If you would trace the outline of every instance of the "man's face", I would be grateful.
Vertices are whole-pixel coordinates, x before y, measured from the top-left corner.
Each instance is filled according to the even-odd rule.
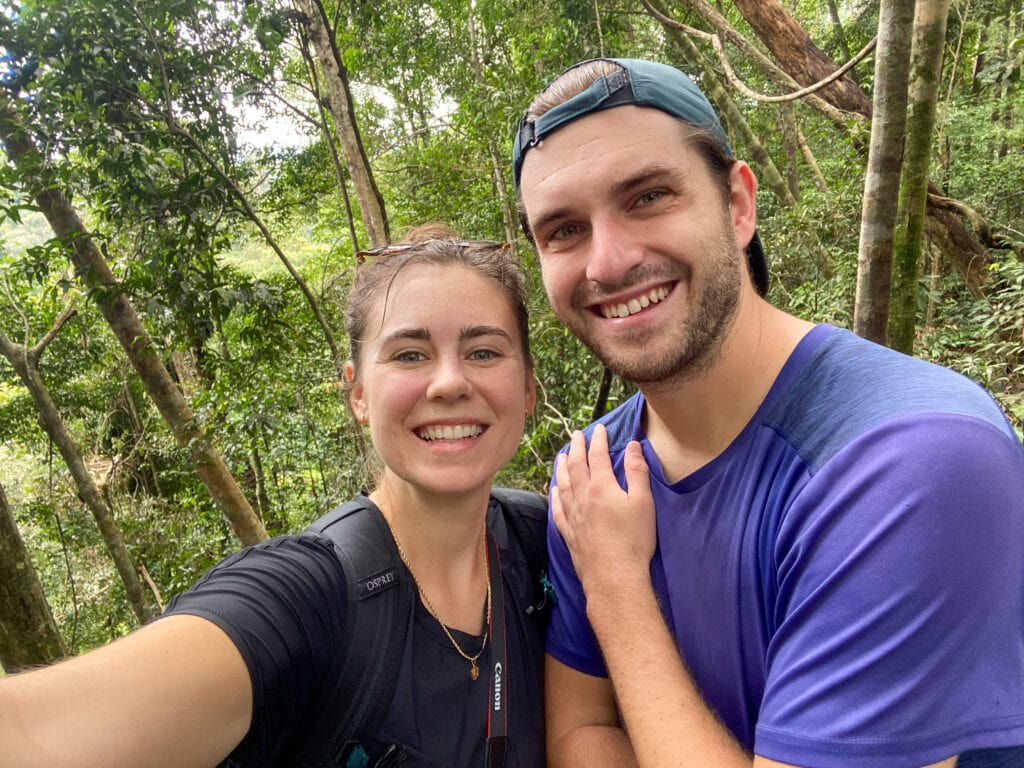
[[[642,385],[669,382],[704,371],[713,364],[735,313],[741,292],[748,283],[745,255],[736,245],[740,235],[748,242],[753,230],[752,219],[736,225],[730,204],[736,197],[746,207],[752,189],[737,166],[731,171],[731,200],[726,201],[697,151],[684,142],[678,120],[658,110],[625,105],[589,115],[563,127],[525,154],[520,185],[522,201],[536,242],[546,290],[555,314],[610,368],[624,378]]]

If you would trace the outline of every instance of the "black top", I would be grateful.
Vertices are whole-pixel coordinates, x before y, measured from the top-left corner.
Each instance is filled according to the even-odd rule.
[[[306,534],[281,537],[247,548],[219,563],[191,589],[175,598],[165,613],[199,615],[217,624],[235,642],[249,669],[253,685],[253,718],[249,732],[231,757],[245,766],[276,766],[291,738],[312,724],[303,713],[327,676],[344,631],[346,586],[344,572],[329,538]],[[485,673],[471,681],[469,663],[458,655],[436,621],[417,598],[406,637],[394,698],[375,743],[366,745],[370,766],[391,743],[406,749],[408,768],[476,767],[483,765],[490,689]],[[543,626],[525,614],[533,593],[527,561],[515,536],[510,536],[503,516],[491,514],[487,524],[500,549],[505,604],[507,669],[504,677],[509,717],[508,767],[536,768],[544,765],[542,696]],[[462,648],[473,654],[483,639],[450,630]],[[490,667],[491,643],[477,662],[483,671]]]

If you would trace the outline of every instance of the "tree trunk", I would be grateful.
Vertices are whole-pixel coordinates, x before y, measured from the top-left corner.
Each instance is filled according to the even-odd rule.
[[[1011,77],[1006,77],[1002,97],[1003,101],[1001,113],[1001,119],[1003,131],[997,156],[1001,161],[1006,158],[1010,148],[1009,138],[1013,126],[1015,79]],[[1005,18],[1006,30],[1004,48],[1004,60],[1012,60],[1014,56],[1013,47],[1020,44],[1021,11],[1014,9],[1014,0],[1007,0],[1005,7]]]
[[[906,120],[913,6],[903,0],[881,0],[871,139],[863,197],[853,329],[858,335],[881,344],[887,343],[890,292],[891,288],[894,233],[898,204]]]
[[[913,351],[916,326],[918,283],[924,240],[928,185],[928,175],[942,65],[949,0],[918,0],[915,9],[905,152],[894,253],[892,308],[889,330],[890,343],[894,348],[909,354]]]
[[[837,45],[845,60],[850,60],[852,56],[841,21],[836,0],[828,0],[827,4]],[[859,78],[856,72],[856,68],[852,68],[848,73],[851,80],[860,86]]]
[[[793,107],[791,102],[780,102],[779,107],[780,118],[786,162],[786,180],[791,194],[795,201],[800,201],[799,174],[799,145],[798,130]]]
[[[991,10],[987,9],[980,19],[978,37],[972,70],[971,83],[971,93],[975,95],[979,95],[982,88],[982,83],[980,74],[984,68],[986,62],[985,53],[987,48],[988,36],[988,30],[991,24]]]
[[[734,4],[783,68],[802,85],[808,86],[825,78],[836,69],[836,64],[816,46],[803,28],[778,0],[734,0]],[[870,102],[867,96],[852,80],[845,76],[821,90],[822,95],[844,110],[865,114],[870,112]]]
[[[339,138],[356,194],[362,220],[372,247],[389,243],[389,227],[382,195],[377,187],[363,147],[355,116],[354,107],[348,80],[348,73],[335,44],[335,33],[320,0],[295,0],[296,5],[307,20],[310,38],[324,75],[325,97]]]
[[[7,97],[0,97],[0,139],[4,143],[9,161],[13,164],[56,235],[65,243],[79,279],[93,297],[179,445],[187,451],[201,480],[243,544],[252,544],[267,538],[266,531],[218,453],[209,442],[187,402],[175,385],[142,324],[96,245],[50,172],[37,149],[22,127],[14,106]]]
[[[330,125],[324,105],[320,80],[316,65],[310,52],[311,45],[305,28],[299,28],[300,50],[310,81],[310,90],[317,103],[317,114],[315,122],[328,148],[346,215],[346,222],[353,251],[353,265],[357,253],[361,249],[356,231],[354,214],[348,192],[346,172],[338,153],[336,141],[330,129]]]
[[[821,192],[827,192],[829,188],[826,180],[808,143],[802,131],[797,124],[797,132],[798,144],[805,163],[810,170],[816,186]]]
[[[115,521],[113,512],[104,499],[85,463],[78,443],[68,430],[40,375],[38,367],[41,354],[45,347],[54,337],[71,313],[65,313],[58,320],[54,327],[40,343],[31,348],[11,342],[0,330],[0,353],[8,360],[31,395],[38,410],[42,426],[57,447],[74,480],[78,494],[91,512],[99,528],[110,556],[124,585],[128,600],[141,625],[157,614],[148,602],[134,562],[125,544],[123,536]]]
[[[3,486],[0,484],[0,666],[8,674],[32,667],[50,664],[66,655],[66,650],[39,580],[10,509]]]

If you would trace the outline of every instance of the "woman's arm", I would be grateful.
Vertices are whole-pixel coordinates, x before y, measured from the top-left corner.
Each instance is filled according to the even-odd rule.
[[[190,615],[174,615],[159,620],[109,645],[57,665],[0,679],[0,740],[5,768],[56,767],[213,766],[226,757],[248,732],[252,710],[252,689],[248,669],[235,645],[224,632],[208,620]]]

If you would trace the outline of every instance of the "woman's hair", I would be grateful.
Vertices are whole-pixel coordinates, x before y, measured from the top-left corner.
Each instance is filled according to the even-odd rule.
[[[351,349],[351,360],[358,378],[360,367],[362,346],[375,309],[381,305],[386,312],[388,294],[399,272],[406,267],[419,265],[456,266],[471,270],[494,284],[508,303],[516,322],[521,350],[527,367],[533,369],[533,359],[530,352],[525,277],[508,245],[490,241],[462,241],[447,225],[429,224],[410,230],[404,242],[360,252],[354,282],[348,297],[345,318]],[[446,311],[442,300],[437,306],[439,312]]]

